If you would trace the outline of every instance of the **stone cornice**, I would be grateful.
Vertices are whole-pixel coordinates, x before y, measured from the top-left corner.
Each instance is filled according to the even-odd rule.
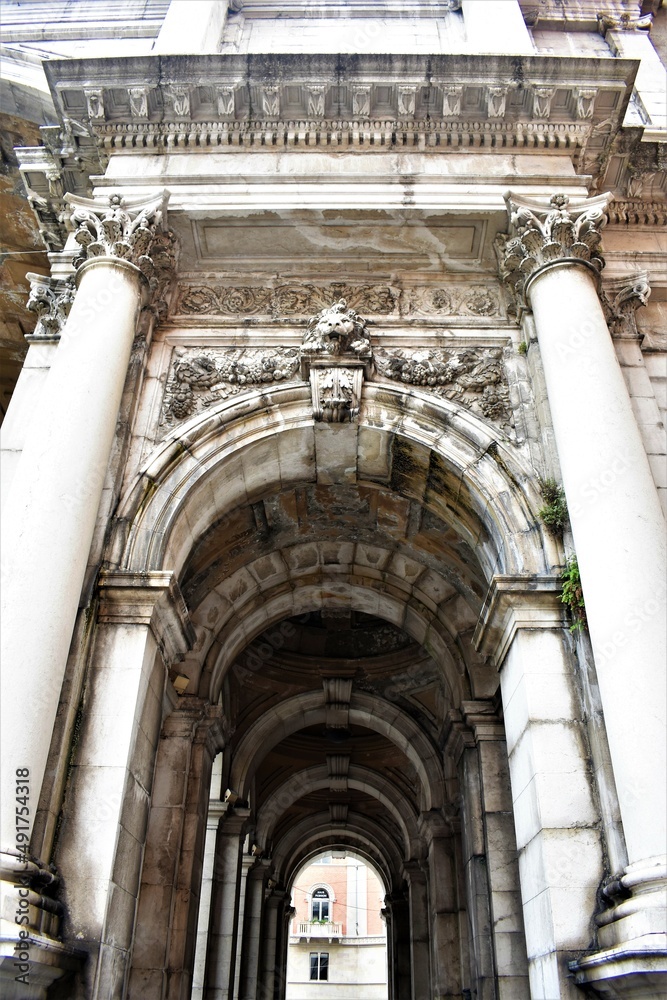
[[[524,628],[531,629],[561,629],[567,625],[565,608],[560,598],[562,584],[559,576],[535,575],[518,576],[497,575],[493,579],[485,600],[473,637],[473,643],[480,654],[486,657],[499,669],[502,664],[517,630]]]
[[[638,64],[633,60],[592,60],[571,58],[450,55],[312,55],[307,58],[288,55],[227,55],[187,58],[157,56],[107,61],[76,60],[48,62],[45,67],[55,101],[64,119],[83,122],[104,148],[188,148],[200,146],[250,145],[266,149],[304,145],[418,145],[420,135],[427,145],[496,145],[550,147],[580,147],[595,124],[612,117],[621,122]]]

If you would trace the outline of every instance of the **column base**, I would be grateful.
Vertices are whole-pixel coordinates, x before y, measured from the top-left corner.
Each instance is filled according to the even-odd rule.
[[[629,866],[622,877],[604,890],[604,894],[612,903],[612,907],[597,916],[599,951],[569,964],[577,985],[590,987],[601,996],[626,1000],[653,1000],[656,996],[667,996],[667,865],[664,859],[659,858]]]
[[[649,951],[636,951],[630,948],[618,947],[596,953],[569,964],[576,984],[593,990],[601,997],[617,1000],[651,1000],[667,994],[667,949],[661,952]]]
[[[57,877],[48,868],[32,859],[24,859],[16,851],[0,851],[0,995],[5,1000],[41,1000],[47,996],[47,990],[57,980],[79,968],[86,954],[58,940],[62,907],[60,903],[45,894],[57,884]]]
[[[57,980],[79,968],[85,954],[54,939],[28,931],[25,937],[19,939],[17,925],[3,919],[0,923],[0,994],[4,1000],[45,1000],[49,988]]]

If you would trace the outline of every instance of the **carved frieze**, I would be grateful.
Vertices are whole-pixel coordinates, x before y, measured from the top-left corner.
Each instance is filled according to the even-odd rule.
[[[428,391],[456,402],[475,413],[488,419],[506,429],[511,426],[511,412],[509,402],[509,392],[500,348],[438,349],[414,351],[402,349],[380,349],[375,351],[374,359],[377,376],[421,387]]]
[[[58,341],[75,297],[75,289],[73,279],[60,280],[28,272],[26,276],[30,282],[30,293],[26,307],[37,314],[38,319],[34,331],[27,338],[30,342],[39,341]]]
[[[400,298],[400,308],[401,314],[464,316],[469,315],[484,317],[498,316],[502,313],[499,296],[493,291],[484,286],[473,287],[449,285],[445,287],[436,287],[430,286],[409,288],[402,291]]]
[[[310,383],[314,419],[325,422],[354,422],[358,417],[364,378],[386,379],[414,386],[448,399],[508,430],[513,425],[502,348],[458,348],[414,350],[391,348],[372,351],[361,320],[355,315],[356,329],[332,340],[323,350],[317,350],[313,335],[318,323],[311,323],[301,348],[181,348],[174,352],[164,397],[162,422],[167,424],[186,419],[227,398],[274,383],[304,380]],[[338,328],[335,324],[320,332],[325,339]],[[344,310],[337,302],[334,316],[344,315]],[[341,351],[334,343],[345,345]]]
[[[298,378],[299,362],[299,352],[294,348],[278,348],[273,350],[233,348],[208,349],[192,348],[175,351],[163,402],[163,420],[169,423],[187,418],[222,400],[251,388]]]
[[[272,288],[249,286],[212,286],[200,284],[180,287],[175,309],[176,315],[263,316],[281,317],[308,316],[337,298],[344,298],[350,307],[369,315],[396,316],[452,316],[503,317],[503,305],[496,289],[483,285],[459,285],[410,287],[401,289],[386,285],[363,285],[355,286],[339,283],[322,286],[306,283],[289,283]]]

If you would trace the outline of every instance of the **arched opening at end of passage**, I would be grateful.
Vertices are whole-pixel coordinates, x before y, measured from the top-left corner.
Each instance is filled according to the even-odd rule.
[[[340,843],[325,850],[310,851],[307,856],[295,864],[289,883],[291,911],[286,960],[285,1000],[301,1000],[312,995],[310,991],[316,982],[318,995],[324,998],[363,996],[369,1000],[387,1000],[389,975],[385,902],[390,890],[381,871],[365,853]]]

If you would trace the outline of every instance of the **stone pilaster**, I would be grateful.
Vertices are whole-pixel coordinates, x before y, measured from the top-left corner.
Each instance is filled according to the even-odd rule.
[[[116,572],[102,575],[95,643],[89,670],[86,713],[81,725],[68,788],[69,813],[60,831],[56,858],[63,877],[63,897],[67,906],[67,935],[87,945],[86,995],[93,999],[118,991],[126,981],[135,928],[135,916],[141,880],[147,826],[154,779],[158,820],[180,788],[177,774],[170,780],[154,774],[164,710],[176,706],[176,695],[167,683],[168,666],[185,655],[192,638],[184,603],[171,574],[162,572],[136,574]],[[161,747],[186,751],[194,724],[203,716],[201,703],[192,711],[177,712],[167,727],[173,737]],[[171,817],[184,821],[176,803],[171,802]]]
[[[203,819],[207,811],[212,762],[225,740],[225,724],[220,706],[212,706],[197,698],[189,696],[181,699],[163,724],[156,759],[140,892],[138,902],[132,966],[128,996],[137,998],[159,992],[165,967],[170,970],[167,998],[180,997],[189,991],[191,985],[206,829]]]
[[[243,838],[250,813],[248,809],[238,806],[225,812],[219,821],[212,887],[210,925],[206,966],[204,996],[205,1000],[230,1000],[233,993],[238,944],[238,920],[240,897],[240,882]]]
[[[278,942],[280,934],[279,919],[285,904],[285,892],[272,886],[269,879],[266,890],[263,911],[261,957],[258,996],[273,999],[278,969]]]
[[[460,994],[462,985],[460,963],[456,961],[451,946],[459,932],[460,916],[458,902],[457,881],[451,821],[446,820],[439,809],[420,814],[419,827],[426,847],[428,864],[427,868],[432,979],[432,996],[435,1000]]]
[[[530,996],[522,912],[508,760],[504,727],[493,704],[488,701],[463,701],[460,710],[451,710],[446,752],[458,766],[462,796],[461,821],[469,923],[471,934],[472,970],[477,976],[477,996],[502,999]]]
[[[632,906],[624,905],[604,916],[600,940],[607,948],[626,946],[643,953],[632,969],[652,968],[653,955],[666,950],[664,887],[667,774],[667,696],[664,666],[667,656],[665,523],[647,456],[598,294],[598,274],[604,262],[599,248],[607,195],[571,207],[566,197],[557,195],[548,207],[507,196],[512,234],[503,241],[500,269],[533,312],[577,556],[629,863],[617,881],[635,897]],[[611,980],[622,973],[611,950],[607,967]],[[595,488],[612,477],[612,488]]]
[[[241,960],[240,965],[239,995],[240,1000],[256,1000],[259,972],[262,914],[265,885],[271,863],[266,858],[255,861],[248,873],[246,883],[246,896]]]
[[[590,924],[603,871],[603,848],[599,831],[600,821],[590,774],[586,736],[573,674],[571,649],[560,592],[560,583],[557,577],[494,577],[474,638],[477,649],[499,668],[511,789],[511,810],[514,822],[531,995],[532,1000],[575,997],[567,964],[588,944]],[[510,875],[514,859],[497,852],[508,849],[507,838],[503,844],[501,817],[493,838],[494,861]],[[473,705],[466,714],[477,732],[476,743],[489,723],[483,723]],[[489,794],[498,781],[489,773],[484,789]],[[491,899],[499,909],[504,899],[492,890]],[[510,882],[499,880],[496,890],[511,890]],[[495,824],[487,817],[487,837]],[[492,759],[485,766],[493,772]]]
[[[403,875],[408,885],[411,961],[411,997],[415,1000],[429,1000],[433,996],[432,987],[431,960],[429,943],[430,939],[430,930],[427,873],[418,861],[409,861],[403,867]]]

